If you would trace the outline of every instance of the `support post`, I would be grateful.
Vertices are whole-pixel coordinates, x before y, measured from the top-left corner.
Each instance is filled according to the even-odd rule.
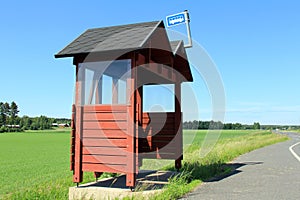
[[[74,171],[75,157],[75,146],[76,130],[75,124],[76,116],[76,107],[74,103],[72,106],[72,111],[71,128],[71,143],[70,160],[70,170],[73,171]]]
[[[118,80],[117,78],[113,78],[112,81],[112,104],[118,104]]]
[[[79,69],[79,66],[77,62],[76,69],[76,92],[75,96],[76,116],[75,124],[76,128],[75,135],[75,153],[74,158],[75,162],[73,176],[73,182],[78,183],[82,182],[83,177],[82,164],[82,122],[83,114],[84,94],[84,87],[85,69]]]
[[[175,161],[175,167],[178,171],[180,169],[182,165],[181,162],[183,158],[183,146],[182,124],[181,102],[181,84],[180,82],[176,82],[175,85],[175,127],[176,135],[174,139],[177,141],[175,141],[176,147],[176,154],[177,158]]]
[[[102,94],[103,96],[102,92],[103,93],[102,89],[103,91],[102,87],[103,81],[103,77],[104,76],[100,75],[99,74],[98,81],[96,89],[96,95],[95,93],[96,97],[95,100],[96,102],[94,103],[98,104],[102,104]]]
[[[190,19],[189,15],[188,10],[186,10],[184,11],[186,20],[186,24],[188,39],[189,43],[183,47],[187,48],[191,48],[193,46],[192,41],[190,26]]]
[[[130,102],[128,107],[127,108],[127,124],[128,122],[127,129],[128,133],[127,146],[127,151],[128,165],[126,177],[126,186],[130,187],[134,187],[135,186],[136,178],[136,168],[135,143],[136,145],[135,138],[135,130],[134,126],[135,118],[135,94],[136,93],[132,92],[134,88],[134,79],[130,78],[127,81],[127,99]]]

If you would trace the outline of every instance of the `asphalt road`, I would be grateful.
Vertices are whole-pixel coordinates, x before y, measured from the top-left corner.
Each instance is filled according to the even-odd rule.
[[[229,200],[238,199],[254,200],[263,199],[265,200],[270,199],[300,199],[300,161],[296,157],[300,157],[300,134],[292,133],[286,133],[291,139],[291,140],[266,147],[256,150],[241,156],[234,160],[232,164],[235,170],[231,175],[205,183],[200,186],[193,192],[182,199],[196,200],[201,199],[231,199]],[[292,145],[297,144],[296,147]]]

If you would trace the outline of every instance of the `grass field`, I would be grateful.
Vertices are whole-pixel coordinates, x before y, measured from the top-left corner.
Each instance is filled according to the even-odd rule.
[[[292,130],[289,132],[293,132],[300,133],[300,129],[295,129],[297,130]]]
[[[56,184],[62,186],[71,184],[70,178],[72,173],[68,171],[69,149],[69,136],[68,132],[49,131],[49,132],[12,133],[0,134],[0,172],[1,176],[0,183],[0,198],[12,198],[16,199],[20,198],[24,199],[38,197],[44,195],[44,199],[53,195],[61,195],[63,194],[57,194]],[[59,190],[64,190],[63,193],[67,192],[66,188],[61,187]]]
[[[72,172],[69,171],[69,157],[70,141],[69,130],[63,130],[33,132],[0,134],[0,199],[68,199],[68,187],[74,185],[72,182]],[[221,165],[231,160],[241,154],[266,145],[285,140],[286,138],[269,132],[253,131],[222,131],[218,142],[206,157],[202,158],[200,156],[199,150],[207,132],[205,131],[190,131],[184,131],[184,138],[185,150],[183,171],[188,172],[189,179],[194,181],[185,183],[185,179],[179,179],[169,186],[165,193],[165,197],[177,197],[193,188],[197,184],[206,179],[212,176],[223,172]],[[84,178],[85,181],[93,181],[92,173],[87,173]],[[218,137],[218,133],[212,132],[207,140],[214,138],[214,134]],[[175,190],[181,184],[185,185],[184,190]],[[146,160],[145,164],[148,169],[150,165]],[[165,166],[166,169],[172,169],[171,166]],[[152,197],[156,199],[160,199],[160,197]]]

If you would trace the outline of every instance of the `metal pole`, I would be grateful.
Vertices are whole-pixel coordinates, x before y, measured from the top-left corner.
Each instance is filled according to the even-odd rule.
[[[183,47],[187,48],[191,48],[193,46],[192,43],[191,33],[190,26],[190,20],[188,10],[183,11],[185,12],[186,22],[187,32],[188,38],[188,42],[190,42]]]

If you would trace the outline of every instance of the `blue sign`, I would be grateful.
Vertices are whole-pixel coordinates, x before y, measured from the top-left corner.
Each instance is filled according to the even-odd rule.
[[[170,15],[166,17],[167,25],[168,27],[178,25],[184,23],[186,23],[187,19],[186,18],[186,13],[184,12],[176,14],[173,15]]]

